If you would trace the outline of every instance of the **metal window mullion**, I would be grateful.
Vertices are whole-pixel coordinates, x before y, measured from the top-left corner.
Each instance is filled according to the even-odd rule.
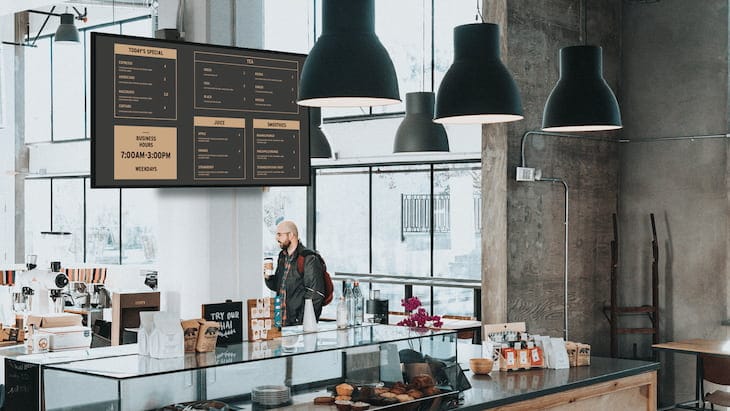
[[[435,239],[434,230],[433,217],[434,209],[433,204],[435,200],[434,193],[435,189],[434,176],[434,165],[431,163],[430,170],[430,213],[431,217],[430,232],[430,277],[434,277],[434,237]],[[433,315],[435,303],[434,292],[434,288],[432,285],[430,288],[430,311],[431,315]]]
[[[369,249],[368,256],[369,260],[368,264],[369,272],[372,273],[373,265],[373,214],[372,210],[373,202],[373,168],[371,165],[368,169],[369,180],[368,191],[368,213],[369,217],[368,234],[368,245]]]
[[[50,178],[50,229],[51,233],[54,229],[53,228],[53,204],[54,206],[53,197],[53,186],[54,178]]]
[[[50,132],[51,136],[51,143],[55,142],[54,141],[54,116],[53,103],[54,93],[53,70],[54,72],[53,49],[54,49],[52,40],[53,36],[49,38],[49,55],[50,62],[49,66],[50,68],[49,72],[50,80],[50,122],[51,128]]]
[[[119,192],[119,264],[122,265],[123,261],[123,241],[122,234],[123,230],[122,229],[123,225],[122,216],[122,190],[120,187]]]
[[[83,231],[82,236],[83,246],[82,244],[83,250],[83,262],[86,263],[87,261],[87,248],[86,250],[87,242],[86,234],[87,228],[87,207],[86,184],[86,178],[83,178],[82,181],[83,187],[82,185],[83,195]]]

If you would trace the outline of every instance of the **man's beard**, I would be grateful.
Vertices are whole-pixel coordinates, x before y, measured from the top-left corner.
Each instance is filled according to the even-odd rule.
[[[279,245],[282,250],[286,250],[290,246],[291,242],[287,240],[288,241],[280,242],[279,241]]]

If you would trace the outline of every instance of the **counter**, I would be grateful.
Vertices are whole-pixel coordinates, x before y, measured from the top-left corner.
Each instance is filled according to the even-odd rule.
[[[466,372],[473,388],[464,392],[464,401],[461,410],[481,410],[488,409],[511,410],[558,409],[562,406],[570,406],[574,409],[637,409],[656,410],[656,371],[659,367],[658,363],[598,357],[591,357],[591,366],[577,367],[561,370],[544,369],[503,372],[493,372],[489,375],[476,375]]]
[[[353,371],[373,369],[381,370],[373,377],[388,381],[383,373],[400,374],[398,352],[406,347],[436,358],[455,358],[463,366],[481,351],[479,345],[457,343],[456,332],[432,331],[417,332],[401,327],[376,325],[292,336],[294,340],[284,345],[286,338],[263,342],[251,342],[216,348],[216,353],[188,354],[183,358],[160,360],[136,355],[136,345],[99,348],[72,352],[23,355],[7,358],[15,381],[5,388],[11,399],[21,391],[24,400],[33,397],[62,409],[81,406],[79,396],[68,394],[68,386],[86,387],[82,404],[107,404],[123,410],[156,408],[162,404],[206,398],[233,399],[247,393],[256,385],[289,383],[298,390],[293,407],[329,411],[335,407],[311,405],[313,396],[327,395],[323,386],[354,377]],[[565,409],[656,409],[656,377],[657,363],[593,357],[591,366],[558,370],[542,369],[493,373],[487,377],[465,372],[473,388],[463,391],[459,409],[472,410],[494,409],[505,410]],[[232,403],[250,409],[252,403],[244,398],[236,398]],[[36,370],[29,379],[20,371],[30,366]],[[19,382],[29,383],[27,392]],[[364,368],[352,367],[359,362]]]

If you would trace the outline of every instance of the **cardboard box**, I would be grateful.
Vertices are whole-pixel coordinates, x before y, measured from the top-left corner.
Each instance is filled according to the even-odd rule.
[[[218,322],[212,321],[201,321],[199,329],[197,342],[195,350],[198,352],[211,352],[215,350],[220,326]]]
[[[91,332],[90,328],[81,326],[70,326],[66,327],[42,328],[38,332],[50,335],[50,343],[49,347],[50,351],[57,351],[77,349],[89,348],[91,343]]]
[[[2,327],[0,330],[0,341],[4,342],[5,341],[11,341],[24,342],[24,331],[15,327]]]
[[[181,321],[181,325],[183,329],[184,339],[184,347],[185,352],[196,352],[196,348],[198,339],[198,335],[200,327],[200,322],[203,320],[195,319],[190,320],[185,320]]]
[[[28,327],[32,329],[34,325],[38,328],[46,328],[65,327],[82,326],[82,315],[71,313],[49,313],[51,314],[31,315],[28,316]]]

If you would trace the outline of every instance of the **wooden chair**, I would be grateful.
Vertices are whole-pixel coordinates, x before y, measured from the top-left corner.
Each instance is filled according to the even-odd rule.
[[[708,381],[715,384],[726,386],[730,386],[730,358],[701,354],[703,376],[702,391],[704,394],[704,380]],[[730,392],[718,390],[711,393],[705,393],[704,397],[704,401],[710,403],[711,409],[716,405],[726,407],[730,407]]]

